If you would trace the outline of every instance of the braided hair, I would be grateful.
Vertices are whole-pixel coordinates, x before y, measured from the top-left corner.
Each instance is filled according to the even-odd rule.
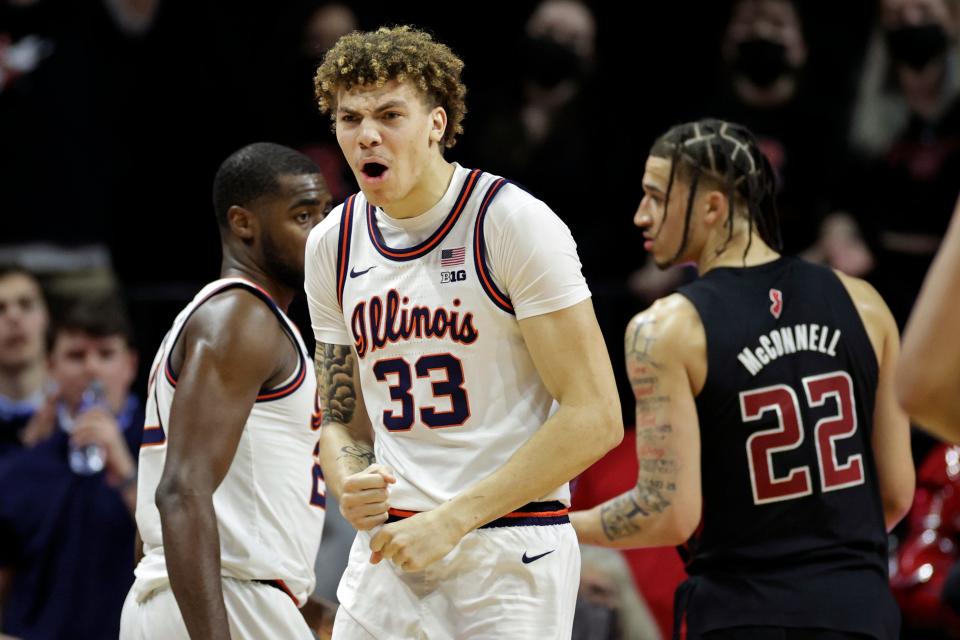
[[[703,119],[674,126],[656,140],[650,152],[651,156],[670,160],[671,164],[664,205],[664,216],[666,216],[670,193],[678,170],[683,171],[690,182],[681,243],[671,262],[677,260],[685,250],[689,237],[689,226],[697,187],[702,177],[706,177],[720,184],[726,193],[731,211],[726,222],[728,232],[725,242],[715,251],[719,256],[733,237],[734,203],[739,200],[744,203],[748,219],[748,242],[743,254],[745,259],[750,248],[754,226],[763,241],[778,251],[783,246],[775,201],[776,177],[770,162],[760,150],[755,137],[745,126],[716,119]]]

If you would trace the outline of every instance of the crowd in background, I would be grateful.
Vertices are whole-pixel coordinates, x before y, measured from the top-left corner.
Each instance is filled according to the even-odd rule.
[[[22,638],[114,638],[121,603],[132,579],[133,527],[130,493],[143,421],[137,396],[147,387],[136,353],[153,354],[174,313],[218,272],[217,232],[209,198],[213,172],[228,152],[264,139],[296,147],[319,163],[337,203],[357,189],[326,119],[318,114],[313,96],[313,68],[338,37],[355,29],[410,22],[431,30],[465,59],[468,109],[464,135],[447,156],[463,165],[509,176],[551,206],[573,232],[614,363],[628,318],[693,274],[688,266],[660,272],[645,260],[640,232],[632,228],[646,153],[654,135],[673,123],[711,115],[750,126],[777,172],[784,251],[830,265],[875,284],[902,328],[960,193],[960,0],[852,0],[841,3],[747,0],[646,3],[636,15],[619,5],[557,0],[473,6],[471,19],[427,5],[398,8],[393,3],[267,2],[167,2],[160,0],[0,0],[0,584],[0,630]],[[960,632],[960,574],[953,576],[960,530],[960,451],[917,435],[912,445],[921,470],[914,510],[892,538],[892,581],[904,613],[905,637],[950,637]],[[673,549],[626,552],[630,574],[618,555],[584,553],[584,585],[576,635],[583,638],[670,636],[672,590],[683,574]],[[623,444],[581,478],[574,492],[575,508],[593,506],[630,485],[637,474],[629,433]],[[333,519],[318,562],[319,589],[332,596],[350,537]],[[633,406],[623,371],[618,373],[624,408]],[[291,313],[306,330],[306,314],[301,302]],[[85,628],[84,610],[103,613]]]

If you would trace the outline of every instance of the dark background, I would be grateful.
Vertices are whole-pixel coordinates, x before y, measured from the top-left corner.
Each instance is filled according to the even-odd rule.
[[[132,314],[145,366],[175,314],[199,287],[218,276],[220,254],[210,195],[213,174],[227,154],[248,143],[265,140],[298,146],[331,139],[328,122],[312,105],[312,66],[300,53],[303,19],[317,3],[250,1],[162,1],[152,27],[138,38],[121,34],[99,0],[45,0],[24,9],[0,3],[0,28],[15,38],[29,32],[52,38],[57,46],[51,58],[0,95],[0,244],[47,240],[70,246],[105,239]],[[589,90],[589,111],[576,125],[589,135],[590,147],[557,181],[577,180],[576,188],[591,202],[571,222],[615,363],[619,360],[620,336],[628,318],[646,304],[624,293],[627,274],[642,263],[641,235],[630,222],[640,198],[643,165],[651,140],[673,123],[708,115],[722,69],[717,51],[728,11],[727,2],[596,3],[593,7],[598,23],[596,73]],[[368,2],[353,7],[363,29],[408,22],[430,30],[464,59],[469,111],[461,141],[447,156],[466,166],[477,166],[481,132],[518,93],[522,28],[536,3],[522,2],[429,5]],[[877,11],[872,1],[850,0],[843,2],[807,2],[801,7],[810,51],[809,72],[822,109],[841,125],[848,116],[863,50]],[[310,338],[303,303],[299,301],[292,312]],[[500,173],[495,156],[480,168]]]

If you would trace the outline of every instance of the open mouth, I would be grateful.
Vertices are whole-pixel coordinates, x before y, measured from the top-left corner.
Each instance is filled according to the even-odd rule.
[[[385,165],[378,162],[368,162],[362,166],[361,171],[364,175],[370,178],[379,178],[387,171],[388,167]]]

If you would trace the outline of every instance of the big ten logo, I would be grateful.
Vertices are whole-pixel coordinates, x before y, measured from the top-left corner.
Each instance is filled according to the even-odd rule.
[[[447,271],[441,272],[441,283],[445,283],[465,281],[467,276],[467,275],[465,270],[454,270],[452,271]]]

